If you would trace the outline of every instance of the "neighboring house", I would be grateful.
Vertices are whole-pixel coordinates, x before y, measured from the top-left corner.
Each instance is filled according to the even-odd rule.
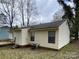
[[[12,39],[12,36],[9,30],[11,28],[9,27],[8,27],[6,23],[8,23],[6,21],[6,17],[2,12],[0,15],[0,41],[3,40],[7,40]]]
[[[1,27],[0,28],[0,40],[7,40],[12,39],[12,36],[9,31],[9,27],[7,26],[3,26]]]
[[[35,43],[42,47],[50,48],[55,49],[60,49],[66,45],[70,42],[70,34],[67,22],[63,20],[59,20],[61,21],[57,21],[49,23],[41,24],[32,26],[28,28],[16,29],[15,31],[16,43],[17,45],[21,45],[21,46],[30,44]]]

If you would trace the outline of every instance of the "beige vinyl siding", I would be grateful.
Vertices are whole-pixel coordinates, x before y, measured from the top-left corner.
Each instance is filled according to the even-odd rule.
[[[24,28],[26,29],[21,29],[21,31],[18,31],[14,32],[14,37],[16,37],[16,44],[18,45],[22,45],[20,46],[24,45],[28,45],[30,40],[29,41],[30,36],[28,30],[30,29],[28,28]]]
[[[15,33],[16,40],[16,44],[19,45],[21,45],[22,41],[22,36],[21,31],[19,31]]]
[[[66,20],[59,28],[58,33],[59,37],[58,38],[58,47],[59,49],[63,47],[69,43],[70,41],[70,34],[67,22]]]
[[[40,46],[49,48],[58,49],[58,47],[57,42],[58,42],[57,38],[58,34],[57,36],[57,30],[56,32],[55,39],[55,43],[48,43],[48,31],[36,31],[35,34],[35,43],[38,43]]]
[[[22,29],[22,40],[21,45],[28,45],[29,43],[29,34],[28,30],[29,30],[27,27],[26,29]]]

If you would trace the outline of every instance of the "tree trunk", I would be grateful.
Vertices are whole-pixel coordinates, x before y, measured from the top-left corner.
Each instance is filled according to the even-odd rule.
[[[23,9],[22,10],[22,16],[23,26],[25,26],[24,20],[24,16]]]
[[[29,18],[27,18],[27,27],[29,27]]]
[[[78,28],[76,28],[75,35],[75,39],[78,40]]]
[[[12,23],[11,21],[10,23],[10,29],[12,29],[13,28]]]
[[[23,23],[22,26],[25,26],[24,19],[24,5],[22,0],[21,1],[21,8],[22,20]]]

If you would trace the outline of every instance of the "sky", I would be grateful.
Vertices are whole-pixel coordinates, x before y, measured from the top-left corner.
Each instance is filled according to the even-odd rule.
[[[36,4],[38,15],[35,17],[31,18],[30,23],[30,24],[34,24],[45,23],[50,22],[56,20],[54,19],[55,15],[59,15],[56,17],[60,16],[58,17],[62,17],[62,16],[64,12],[62,6],[56,1],[58,0],[36,0]],[[74,2],[69,2],[66,0],[65,1],[66,4],[72,6],[70,7],[75,7],[73,3]],[[26,19],[28,17],[25,17],[25,21]],[[21,19],[20,17],[19,19]],[[25,22],[27,22],[26,20]],[[17,24],[19,24],[18,22]],[[25,6],[26,6],[26,5],[25,4]],[[26,13],[26,12],[25,11],[25,13]],[[18,17],[18,16],[17,15],[17,17]],[[22,21],[21,20],[21,22],[22,22]]]
[[[62,8],[57,1],[58,0],[36,0],[36,4],[38,15],[36,17],[31,19],[30,22],[30,23],[34,24],[32,23],[40,24],[38,23],[43,23],[50,22],[54,20],[54,16],[57,12],[59,16],[62,14]],[[19,17],[16,19],[19,19],[19,23],[17,20],[17,25],[21,23],[20,22],[22,23],[21,18],[22,17],[17,15],[16,17]],[[73,2],[72,4],[66,1],[66,3],[72,7],[73,7]],[[15,13],[19,14],[17,7],[15,9],[18,11]],[[25,12],[24,12],[25,14],[27,13]],[[26,16],[25,19],[26,21]],[[25,4],[25,6],[26,6],[26,5]]]
[[[36,23],[36,24],[48,22],[53,21],[53,15],[61,9],[61,7],[57,1],[58,0],[36,0],[36,5],[38,14],[35,18],[31,18],[30,23]],[[17,8],[17,7],[15,9],[17,14],[19,15],[15,16],[19,18],[15,18],[19,20],[20,21],[15,21],[14,24],[16,22],[17,25],[21,23],[20,22],[22,23],[21,19],[21,15],[18,13],[20,13]],[[25,22],[27,22],[26,19],[27,17],[25,15]],[[26,8],[26,4],[25,2],[25,6]],[[25,12],[24,12],[25,14],[27,13]],[[17,6],[17,2],[16,5]]]
[[[53,18],[55,17],[53,17],[56,12],[60,11],[61,7],[57,1],[58,0],[35,0],[36,2],[36,7],[38,15],[36,17],[32,17],[30,21],[30,24],[34,24],[45,23],[53,21],[54,19]],[[27,18],[26,16],[25,19]],[[25,22],[27,22],[26,20]],[[17,24],[19,24],[18,22]],[[60,12],[60,14],[61,14],[61,13]],[[20,19],[21,19],[21,18],[20,17]],[[22,21],[21,20],[21,22],[22,22]]]
[[[37,4],[38,11],[40,16],[39,15],[39,20],[42,20],[40,21],[44,23],[45,22],[49,22],[55,20],[53,19],[56,12],[57,13],[60,15],[61,15],[63,11],[62,12],[62,8],[57,1],[58,0],[36,0]],[[73,1],[73,0],[70,2],[66,0],[65,1],[66,4],[72,6],[70,7],[75,7]]]
[[[53,15],[58,11],[62,8],[61,7],[58,3],[57,0],[36,0],[38,12],[39,14],[39,18],[41,21],[42,22],[48,22],[52,20],[53,20]]]

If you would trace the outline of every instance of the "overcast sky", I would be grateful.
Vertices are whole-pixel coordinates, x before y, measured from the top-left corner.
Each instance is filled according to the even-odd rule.
[[[56,12],[60,11],[61,7],[57,1],[58,0],[34,0],[36,1],[36,5],[38,14],[37,17],[33,17],[30,21],[30,23],[35,24],[41,23],[45,23],[48,22],[53,21],[53,16]],[[62,13],[61,11],[60,15]]]
[[[62,14],[63,16],[62,6],[58,4],[60,3],[57,2],[57,0],[36,0],[36,4],[38,15],[37,17],[31,19],[30,22],[30,23],[34,24],[38,23],[37,24],[41,22],[42,23],[50,22],[51,21],[56,20],[54,19],[53,19],[56,13],[57,13],[57,15],[61,17]],[[74,7],[74,6],[73,2],[69,2],[66,0],[65,1],[66,4],[72,6],[70,7]],[[19,19],[21,19],[20,17]],[[19,24],[18,22],[17,24]],[[33,1],[34,1],[35,0],[33,0]],[[25,6],[26,6],[26,5],[25,4]],[[25,13],[26,13],[26,12],[25,11]],[[26,20],[26,19],[25,18],[25,20]],[[22,22],[22,21],[21,20],[21,22]]]
[[[62,14],[62,7],[59,5],[59,3],[57,2],[57,0],[36,0],[37,13],[38,12],[38,15],[37,18],[35,18],[35,20],[34,19],[30,20],[30,22],[36,22],[36,23],[40,23],[41,22],[41,23],[49,22],[54,20],[53,18],[54,18],[55,13],[58,13],[58,15]],[[69,2],[66,1],[67,4],[73,6],[73,3],[72,4]],[[19,20],[22,18],[20,16],[15,16],[18,17],[19,21],[22,22],[22,21]],[[17,13],[20,13],[18,12],[17,8],[15,8],[17,10]],[[19,22],[17,22],[17,25],[19,24]],[[27,13],[25,12],[25,14]],[[25,5],[25,6],[27,6]],[[34,1],[34,0],[33,0]],[[61,11],[61,12],[60,12]],[[26,17],[25,17],[26,18]],[[26,19],[25,19],[26,20]],[[33,21],[34,20],[34,21]]]
[[[53,15],[58,12],[59,15],[62,14],[62,8],[57,1],[58,0],[35,0],[37,1],[37,5],[38,11],[40,15],[39,19],[43,21],[40,22],[48,22],[52,20],[53,20]],[[73,1],[73,0],[70,2],[66,0],[65,1],[66,4],[72,6],[70,7],[75,7]],[[61,12],[60,13],[60,11],[61,11]]]
[[[38,14],[37,17],[34,18],[34,19],[32,18],[32,20],[29,21],[33,23],[33,22],[40,23],[41,22],[42,23],[48,22],[50,21],[53,20],[53,15],[62,8],[60,7],[59,3],[57,2],[57,0],[36,0],[37,13],[38,12]],[[17,22],[16,21],[14,23],[17,23],[17,25],[20,24],[20,22],[22,22],[22,20],[20,20],[21,18],[20,14],[19,14],[20,12],[18,10],[17,7],[15,8],[16,12],[18,15],[16,16],[17,18],[15,18],[19,20],[19,22],[18,21]],[[27,21],[26,19],[27,19],[26,15],[25,15],[25,23]],[[28,14],[26,12],[23,13]],[[25,4],[25,7],[26,7],[26,4]],[[34,1],[34,0],[33,0]],[[35,20],[34,20],[35,19]]]
[[[53,16],[57,11],[61,9],[60,5],[58,4],[57,0],[36,0],[37,6],[38,11],[40,16],[39,15],[39,19],[45,22],[47,22],[53,20]]]

